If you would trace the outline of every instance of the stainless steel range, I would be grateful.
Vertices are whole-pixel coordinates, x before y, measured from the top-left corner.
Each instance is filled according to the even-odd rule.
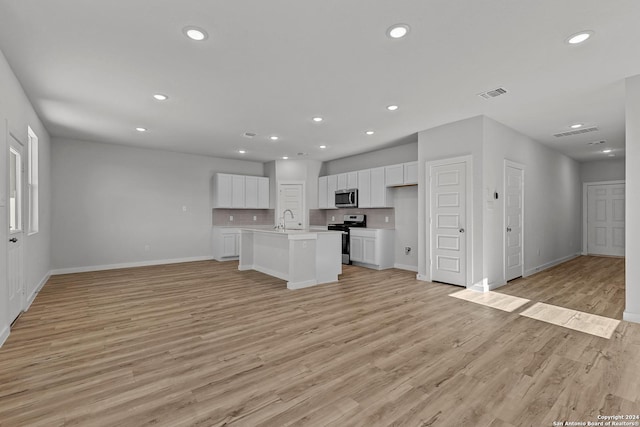
[[[351,264],[350,255],[350,228],[357,227],[366,227],[366,214],[357,214],[353,215],[349,214],[345,214],[343,217],[343,223],[337,224],[328,224],[328,230],[342,231],[342,264]]]

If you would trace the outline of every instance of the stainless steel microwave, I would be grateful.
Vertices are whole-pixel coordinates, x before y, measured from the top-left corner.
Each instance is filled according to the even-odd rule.
[[[358,189],[345,189],[343,190],[337,190],[335,193],[335,206],[338,208],[358,208]]]

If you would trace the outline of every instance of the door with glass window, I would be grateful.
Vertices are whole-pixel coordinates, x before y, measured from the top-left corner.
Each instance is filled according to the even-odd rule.
[[[23,251],[24,224],[23,217],[23,176],[24,166],[23,145],[13,135],[9,133],[9,151],[8,155],[9,161],[8,176],[8,203],[7,203],[9,222],[8,244],[7,275],[9,295],[8,300],[8,306],[11,323],[24,310],[24,284]]]

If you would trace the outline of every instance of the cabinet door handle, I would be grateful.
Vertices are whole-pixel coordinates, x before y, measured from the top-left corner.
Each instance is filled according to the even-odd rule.
[[[459,231],[460,233],[464,233],[465,231],[465,229],[464,228],[460,228]]]
[[[19,240],[18,239],[14,237],[14,238],[9,239],[9,242],[15,243]]]

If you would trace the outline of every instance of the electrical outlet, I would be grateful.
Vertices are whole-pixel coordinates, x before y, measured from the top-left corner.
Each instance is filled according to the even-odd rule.
[[[253,221],[257,221],[257,216],[254,215],[253,217]]]
[[[150,244],[149,246],[148,244],[144,246],[144,250],[147,251],[151,250],[150,249]]]
[[[335,221],[335,216],[332,216],[331,219],[332,222]]]
[[[389,221],[389,217],[387,216],[385,216],[385,223],[388,223]]]
[[[182,206],[182,210],[183,212],[187,212],[187,206]]]
[[[305,249],[307,248],[307,241],[303,241],[302,244],[302,248]]]
[[[409,255],[411,251],[411,247],[405,247],[405,255]]]
[[[234,220],[233,215],[230,215],[229,217],[229,221],[233,222],[232,221]]]

